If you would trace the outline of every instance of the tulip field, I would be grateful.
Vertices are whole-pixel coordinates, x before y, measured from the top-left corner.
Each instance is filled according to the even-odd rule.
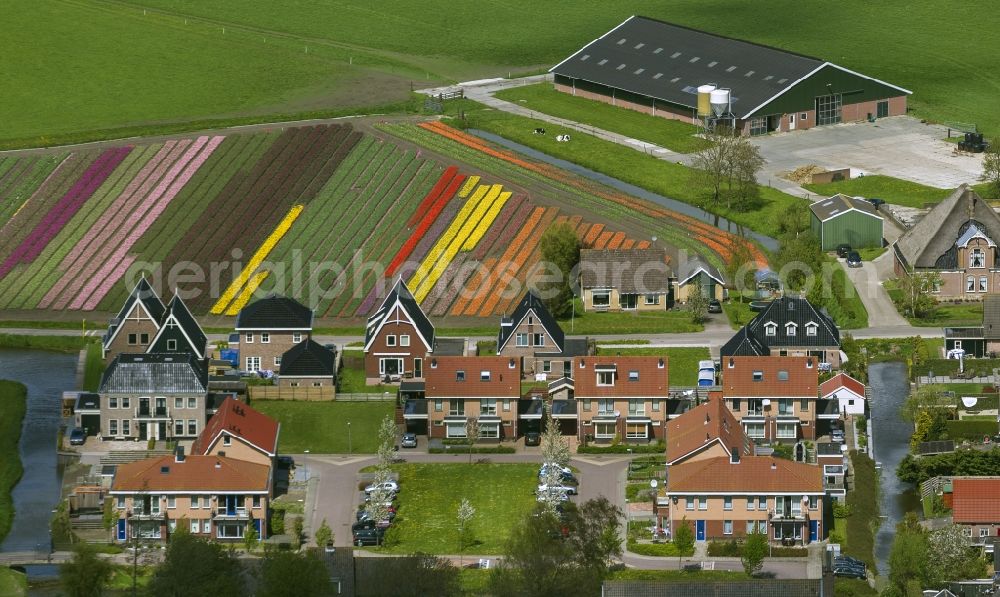
[[[188,306],[199,316],[232,317],[253,298],[273,291],[292,296],[315,308],[318,317],[358,319],[367,316],[396,277],[403,277],[427,312],[434,316],[492,317],[510,311],[532,279],[543,231],[557,222],[572,226],[586,248],[649,247],[649,240],[630,237],[626,230],[643,230],[677,246],[699,251],[718,264],[724,260],[730,238],[705,224],[672,220],[659,208],[490,147],[444,124],[378,124],[375,131],[346,124],[284,128],[247,133],[222,134],[0,157],[0,309],[27,312],[117,312],[137,274],[144,271],[164,295],[182,286]]]

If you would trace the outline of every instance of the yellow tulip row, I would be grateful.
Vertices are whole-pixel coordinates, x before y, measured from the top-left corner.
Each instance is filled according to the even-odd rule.
[[[481,221],[492,204],[500,194],[502,190],[502,185],[497,184],[488,187],[489,191],[478,203],[475,209],[449,243],[446,249],[414,293],[414,297],[420,302],[426,297],[463,246],[477,225]]]
[[[463,198],[467,197],[478,184],[481,178],[481,177],[477,175],[473,175],[468,178],[461,188],[458,194],[459,198]]]
[[[258,272],[251,278],[246,286],[229,306],[224,313],[229,316],[233,316],[238,315],[240,310],[247,304],[254,293],[260,285],[268,276],[270,272],[269,270],[264,270]]]
[[[238,276],[229,286],[217,302],[211,308],[210,313],[219,315],[227,311],[227,307],[232,301],[264,260],[287,232],[303,210],[304,205],[294,205],[275,229],[267,238]]]
[[[483,185],[475,189],[472,195],[464,204],[448,227],[431,248],[408,283],[408,287],[412,289],[419,287],[429,273],[432,267],[444,252],[452,241],[458,234],[465,222],[491,187]]]
[[[475,248],[491,226],[506,202],[512,196],[512,192],[506,191],[499,194],[499,196],[489,209],[485,215],[479,222],[473,232],[462,247],[463,251],[470,251]]]

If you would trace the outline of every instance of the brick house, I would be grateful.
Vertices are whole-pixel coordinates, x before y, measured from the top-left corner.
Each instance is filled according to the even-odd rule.
[[[177,529],[178,521],[183,520],[192,534],[204,538],[223,541],[240,541],[251,524],[256,530],[259,538],[266,539],[268,508],[272,492],[270,465],[217,455],[183,455],[183,449],[174,454],[119,465],[112,481],[108,499],[113,500],[118,516],[115,538],[122,543],[134,537],[147,542],[166,542]]]
[[[512,439],[518,436],[518,401],[520,397],[521,368],[519,359],[499,356],[431,356],[429,361],[424,384],[429,438],[467,438],[466,427],[468,420],[475,419],[478,423],[480,439]]]
[[[325,347],[308,338],[294,346],[282,355],[278,379],[278,387],[336,387],[336,353],[331,349]]]
[[[965,528],[966,534],[974,543],[983,544],[1000,541],[1000,477],[953,477],[951,481],[952,491],[951,496],[952,522]]]
[[[246,404],[232,398],[226,398],[217,411],[210,419],[193,444],[191,450],[192,455],[219,456],[271,466],[276,455],[280,430],[280,423]]]
[[[105,363],[110,363],[119,353],[140,353],[148,350],[159,329],[159,325],[166,311],[166,307],[144,276],[135,286],[116,317],[111,319],[108,329],[102,339],[102,353]]]
[[[673,289],[674,276],[664,251],[656,249],[584,249],[580,252],[579,281],[584,311],[664,311],[672,307],[674,302]]]
[[[698,255],[684,255],[677,265],[679,269],[675,297],[677,301],[685,303],[696,293],[700,293],[704,298],[722,300],[726,297],[725,278],[720,271]]]
[[[997,244],[1000,240],[1000,218],[991,206],[969,187],[963,184],[936,206],[893,244],[894,272],[897,277],[908,276],[912,272],[936,273],[941,279],[941,284],[933,294],[940,300],[950,299],[981,300],[987,295],[1000,290],[1000,262]]]
[[[767,307],[733,336],[720,350],[721,357],[738,356],[813,356],[822,363],[829,363],[832,368],[839,368],[841,362],[839,330],[831,318],[803,298],[784,296],[769,303]]]
[[[157,333],[152,339],[147,352],[154,353],[190,353],[203,360],[207,355],[207,337],[204,332],[179,295],[175,295],[168,304]]]
[[[502,318],[497,339],[497,355],[522,359],[522,372],[527,376],[538,375],[545,379],[555,379],[572,375],[572,357],[588,355],[588,342],[587,338],[571,339],[566,338],[562,329],[542,301],[530,290],[524,295],[511,316]]]
[[[582,442],[591,439],[599,443],[611,442],[616,436],[627,443],[663,439],[668,417],[667,406],[669,383],[667,358],[654,356],[594,356],[574,358],[572,379],[559,381],[568,385],[576,403],[579,422],[579,436]]]
[[[823,412],[818,413],[818,367],[815,357],[749,357],[733,356],[722,359],[722,380],[723,394],[728,406],[741,423],[744,431],[750,438],[767,442],[796,442],[801,439],[815,440],[817,436],[817,422],[839,418],[836,401],[823,400]]]
[[[739,423],[720,398],[715,397],[669,422],[666,487],[657,496],[658,513],[666,519],[661,523],[673,537],[680,523],[689,525],[697,541],[739,539],[752,532],[766,532],[772,542],[807,543],[823,539],[823,502],[825,495],[821,467],[768,456],[755,456],[753,441],[745,435]]]
[[[208,391],[208,378],[206,366],[191,353],[173,354],[118,354],[104,372],[99,389],[100,399],[100,432],[103,439],[161,440],[193,439],[202,431],[205,422]]]
[[[293,299],[281,296],[273,295],[246,305],[237,316],[235,330],[240,336],[239,351],[240,365],[247,371],[279,371],[283,354],[307,338],[311,337],[314,315],[312,310]]]
[[[376,311],[367,320],[364,350],[365,373],[368,384],[375,384],[387,379],[391,382],[403,379],[423,379],[425,374],[425,360],[435,349],[435,328],[422,310],[405,283],[400,277]]]

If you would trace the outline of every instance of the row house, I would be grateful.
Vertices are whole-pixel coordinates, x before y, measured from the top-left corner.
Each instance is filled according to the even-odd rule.
[[[566,338],[564,332],[541,299],[530,290],[523,297],[510,317],[501,318],[496,351],[498,355],[521,359],[523,374],[541,380],[555,379],[572,376],[572,361],[574,357],[589,355],[589,342],[587,338]]]
[[[105,363],[109,363],[120,354],[153,353],[191,353],[201,360],[207,357],[207,337],[179,295],[175,294],[169,303],[165,305],[147,280],[143,276],[132,290],[116,317],[112,319],[102,339],[102,353]]]
[[[1000,477],[952,477],[950,500],[952,511],[952,522],[963,527],[966,535],[973,544],[991,545],[1000,540]],[[949,496],[945,494],[946,503]]]
[[[314,315],[313,310],[290,298],[276,295],[272,295],[247,305],[241,309],[236,319],[235,331],[239,336],[239,362],[243,370],[252,372],[280,370],[284,354],[307,339],[311,337]]]
[[[518,434],[518,404],[520,396],[521,371],[519,359],[497,356],[436,356],[429,359],[423,391],[423,398],[410,399],[413,404],[405,412],[404,417],[417,422],[421,414],[426,424],[428,437],[461,439],[468,437],[469,421],[474,420],[478,427],[478,438],[500,440],[517,438]],[[421,404],[423,413],[417,413],[417,404]]]
[[[841,363],[840,338],[839,330],[831,318],[816,308],[807,299],[784,296],[770,302],[765,309],[734,335],[720,350],[721,357],[740,356],[812,356],[820,363],[822,368],[839,368]]]
[[[96,406],[100,414],[100,435],[102,439],[133,440],[163,440],[194,439],[202,430],[205,423],[208,395],[208,376],[204,361],[199,361],[194,354],[186,353],[176,354],[153,353],[149,354],[118,354],[102,375]]]
[[[660,523],[673,537],[680,525],[689,525],[697,541],[737,539],[754,532],[766,533],[771,541],[777,543],[807,543],[823,539],[825,531],[822,524],[825,494],[822,469],[818,466],[755,454],[753,441],[743,431],[741,423],[718,395],[713,395],[709,400],[669,422],[666,456],[667,466],[665,487],[657,495]]]
[[[813,440],[829,431],[831,422],[839,418],[838,402],[834,400],[818,401],[818,363],[814,357],[743,357],[731,356],[722,359],[722,389],[727,404],[739,421],[748,437],[769,443],[778,441],[795,443],[801,439]]]
[[[652,356],[589,356],[575,358],[573,362],[573,378],[556,381],[550,388],[553,392],[553,397],[562,396],[572,399],[579,422],[578,436],[581,441],[611,442],[616,438],[625,441],[646,441],[663,439],[668,413],[669,376],[667,358]]]

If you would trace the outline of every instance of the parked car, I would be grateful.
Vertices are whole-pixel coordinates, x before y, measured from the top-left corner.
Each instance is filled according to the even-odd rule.
[[[380,489],[388,491],[394,494],[398,492],[399,488],[398,484],[394,481],[390,480],[377,485],[378,484],[372,484],[367,486],[364,490],[366,494],[370,494]]]
[[[385,532],[384,528],[377,527],[372,529],[360,529],[352,532],[352,543],[357,546],[372,545],[378,545],[384,536]]]
[[[558,474],[561,483],[566,484],[578,485],[579,481],[572,472],[567,472],[561,469]],[[546,474],[541,471],[539,473],[539,479],[541,483],[544,478]]]
[[[839,244],[836,249],[837,256],[840,258],[846,258],[849,253],[853,251],[852,246],[849,244],[843,243],[845,244]]]
[[[85,443],[86,437],[85,431],[81,428],[74,428],[71,432],[69,437],[69,441],[70,445],[82,445]]]
[[[848,254],[846,261],[849,268],[862,267],[862,260],[860,254],[855,251],[853,251]]]
[[[539,474],[540,477],[545,475],[547,470],[549,466],[554,466],[560,469],[563,474],[571,474],[574,472],[568,467],[560,467],[557,465],[549,463],[543,463],[540,469]]]
[[[721,303],[718,299],[712,299],[708,302],[707,311],[709,313],[722,313],[723,311]]]
[[[840,429],[835,429],[831,431],[831,440],[836,443],[844,443],[845,439],[844,431]]]
[[[866,570],[855,566],[849,566],[845,564],[843,565],[835,565],[833,569],[834,576],[850,578],[864,579],[868,576]]]
[[[869,198],[868,201],[878,210],[881,205],[885,204],[885,200],[878,198]]]
[[[294,458],[292,456],[282,455],[277,457],[276,461],[281,468],[287,468],[289,469],[295,466]]]
[[[549,497],[547,493],[538,493],[537,496],[537,502],[543,502],[548,501]],[[561,502],[569,500],[569,493],[562,493],[555,497],[556,501],[560,501]]]
[[[540,433],[536,431],[530,431],[525,433],[525,446],[540,446]]]
[[[415,433],[408,433],[403,433],[400,445],[404,448],[417,448],[417,438]]]
[[[377,522],[368,518],[352,523],[352,533],[361,530],[368,530],[378,528],[386,528],[392,525],[390,520],[385,520]]]
[[[855,566],[858,566],[862,568],[867,568],[867,564],[859,559],[850,556],[844,555],[839,555],[834,558],[834,564],[836,567],[837,563],[844,563]]]
[[[574,495],[578,494],[578,490],[576,486],[564,483],[553,487],[556,491],[564,492],[568,495]],[[538,485],[537,493],[542,494],[547,493],[549,489],[549,486],[543,483]]]
[[[363,505],[357,511],[356,516],[356,520],[359,521],[364,520],[368,518],[368,514]],[[396,514],[396,507],[391,504],[388,508],[388,518],[391,520],[395,518]]]

